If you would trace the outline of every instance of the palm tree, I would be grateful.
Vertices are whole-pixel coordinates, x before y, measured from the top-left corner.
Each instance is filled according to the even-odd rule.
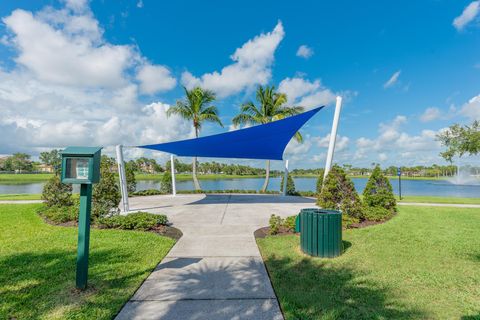
[[[175,105],[169,108],[167,112],[167,116],[175,114],[187,120],[191,120],[193,123],[196,138],[198,138],[201,127],[204,122],[214,122],[223,127],[223,125],[219,117],[218,108],[209,104],[215,100],[215,94],[211,91],[196,87],[190,90],[184,87],[186,97],[182,100],[177,101]],[[194,156],[192,166],[192,173],[195,189],[200,191],[200,186],[196,174],[197,158]]]
[[[256,92],[256,100],[259,102],[258,106],[251,102],[244,103],[241,107],[241,113],[234,117],[232,121],[235,126],[238,126],[244,124],[263,124],[282,119],[286,117],[298,114],[303,112],[304,108],[299,106],[286,106],[287,98],[286,94],[282,93],[276,92],[274,86],[267,86],[265,87],[259,86]],[[262,192],[266,191],[269,183],[270,165],[270,160],[266,160],[266,175],[264,184],[262,188]],[[298,131],[294,137],[298,142],[304,141],[301,135]]]

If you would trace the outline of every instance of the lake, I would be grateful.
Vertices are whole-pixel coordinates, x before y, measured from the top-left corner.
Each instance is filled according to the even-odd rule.
[[[402,195],[419,196],[461,197],[472,198],[480,197],[480,185],[457,185],[445,180],[402,180]],[[200,180],[201,187],[206,190],[231,190],[235,189],[252,190],[258,190],[262,187],[264,178],[238,178],[236,179],[222,179]],[[0,194],[16,194],[27,193],[34,194],[41,193],[44,183],[28,183],[24,184],[0,184]],[[308,177],[296,177],[294,179],[297,191],[314,191],[316,187],[316,178]],[[159,182],[151,180],[144,180],[142,181],[137,181],[137,190],[154,189],[159,189]],[[362,192],[367,182],[367,178],[352,178],[358,193]],[[193,190],[193,181],[179,181],[177,184],[177,190]],[[269,190],[279,190],[281,178],[276,177],[270,179]],[[398,194],[398,184],[397,180],[391,180],[395,194]]]

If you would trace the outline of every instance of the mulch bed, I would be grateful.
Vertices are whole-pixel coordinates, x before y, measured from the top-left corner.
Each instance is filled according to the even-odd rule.
[[[363,228],[375,225],[382,224],[390,220],[393,216],[383,221],[375,221],[365,220],[361,222],[357,223],[351,224],[349,229],[354,229]],[[255,238],[264,238],[268,236],[271,236],[270,231],[270,227],[264,227],[255,231],[254,234]],[[279,232],[274,236],[293,235],[298,235],[301,233],[296,233],[293,231],[284,227],[280,227],[280,228]]]
[[[177,241],[184,235],[179,229],[169,226],[160,225],[150,230],[146,230],[143,232],[152,232],[162,236],[168,237],[173,239]],[[54,226],[69,227],[74,227],[78,226],[78,221],[70,221],[62,223],[56,223],[45,218],[41,216],[44,221],[49,224]],[[92,223],[91,228],[100,229],[115,229],[115,228],[111,228],[106,228],[101,226],[93,225]],[[129,230],[116,228],[116,229],[117,230],[134,231],[144,231],[142,230]]]
[[[264,227],[255,231],[254,234],[255,238],[264,238],[271,235],[270,232],[270,228],[268,227]],[[279,231],[275,236],[294,235],[300,233],[296,233],[284,227],[280,227]]]

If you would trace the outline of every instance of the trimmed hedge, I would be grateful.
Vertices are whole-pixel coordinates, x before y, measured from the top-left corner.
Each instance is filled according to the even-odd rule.
[[[393,212],[383,207],[377,206],[369,206],[365,205],[363,211],[363,218],[370,221],[383,221],[389,219],[393,214]]]
[[[129,230],[141,230],[143,231],[150,230],[162,225],[166,225],[168,223],[168,219],[165,215],[161,215],[153,214],[145,212],[137,212],[126,215],[116,215],[109,217],[105,217],[97,219],[97,224],[102,227],[107,228],[111,228]]]

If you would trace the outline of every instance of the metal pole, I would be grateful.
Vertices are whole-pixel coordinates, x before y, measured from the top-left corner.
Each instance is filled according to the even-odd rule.
[[[90,232],[90,218],[91,208],[92,188],[92,184],[81,184],[80,191],[80,205],[78,225],[78,239],[77,258],[76,281],[76,287],[80,289],[85,289],[87,285],[88,273],[89,246]]]
[[[283,186],[283,192],[282,190],[283,196],[286,196],[287,194],[287,188],[288,174],[289,174],[288,170],[288,166],[289,160],[285,160],[285,166]]]
[[[342,97],[337,95],[336,100],[336,105],[334,115],[331,132],[326,162],[324,174],[324,181],[331,168],[334,152],[336,140],[338,124],[342,103]]]
[[[402,196],[401,183],[401,173],[399,176],[399,199],[402,200]]]
[[[128,193],[126,177],[125,170],[125,166],[123,156],[123,149],[122,145],[117,145],[116,148],[116,152],[118,168],[119,177],[120,181],[120,185],[122,200],[122,206],[121,208],[123,213],[127,213],[129,210]]]
[[[172,154],[170,158],[171,164],[171,169],[172,187],[172,195],[175,196],[176,196],[176,185],[175,174],[174,159],[174,155]]]

